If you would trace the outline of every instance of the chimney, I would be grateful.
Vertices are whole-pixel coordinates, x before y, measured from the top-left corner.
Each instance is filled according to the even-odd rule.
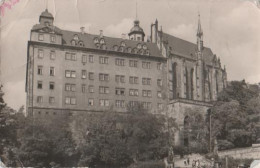
[[[85,27],[80,27],[81,33],[84,34],[85,34]]]
[[[125,33],[121,33],[123,34],[121,35],[122,39],[126,39],[126,34]]]
[[[100,30],[100,38],[104,37],[103,36],[103,30]]]

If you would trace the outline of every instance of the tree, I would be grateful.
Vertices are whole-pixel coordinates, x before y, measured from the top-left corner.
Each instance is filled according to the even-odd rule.
[[[77,148],[81,156],[78,166],[96,166],[101,167],[105,165],[112,167],[126,167],[135,162],[161,158],[167,155],[167,141],[164,120],[162,117],[153,115],[144,110],[140,106],[129,110],[128,114],[122,114],[109,111],[96,114],[87,114],[83,115],[81,114],[74,116],[74,120],[71,125],[73,138],[77,146]]]

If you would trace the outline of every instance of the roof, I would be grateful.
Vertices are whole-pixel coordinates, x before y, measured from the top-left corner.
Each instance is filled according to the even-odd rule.
[[[145,35],[145,34],[142,28],[140,27],[139,22],[140,21],[136,20],[134,22],[134,27],[131,28],[129,35],[133,34],[134,33],[139,33]]]
[[[185,57],[185,58],[196,59],[197,45],[197,44],[184,40],[168,34],[166,33],[159,32],[160,34],[162,33],[163,41],[167,41],[169,46],[171,47],[171,53],[174,54]],[[204,47],[202,52],[204,57],[203,57],[205,62],[209,64],[211,63],[214,57],[214,55],[211,50],[210,48]]]
[[[41,24],[38,24],[34,25],[31,31],[35,31],[40,30],[45,28],[46,30],[46,28],[58,34],[61,34],[62,30],[61,32],[61,28],[60,30],[58,27],[50,25],[48,26]]]
[[[118,52],[120,47],[123,48],[123,52],[128,53],[128,48],[131,48],[131,53],[141,55],[140,52],[142,51],[145,53],[147,52],[145,51],[149,51],[149,54],[144,54],[143,55],[159,57],[163,57],[159,49],[155,43],[146,42],[140,41],[136,41],[120,38],[116,38],[104,36],[96,35],[85,33],[76,32],[64,30],[61,30],[63,41],[63,45],[73,46],[71,44],[71,43],[73,39],[77,42],[83,42],[85,48],[98,49],[103,47],[100,46],[105,45],[106,49],[106,50],[115,51],[114,47],[118,47]],[[101,44],[99,40],[104,39],[104,44]],[[78,36],[78,40],[74,38],[76,34]],[[95,43],[95,39],[98,40],[98,43]],[[138,45],[143,47],[141,48],[137,48]],[[137,53],[133,52],[134,50],[138,51]],[[146,49],[142,48],[145,47]],[[121,44],[124,43],[124,45]]]
[[[47,11],[49,10],[47,9],[41,13],[40,17],[44,17],[53,18],[54,19],[53,15]]]

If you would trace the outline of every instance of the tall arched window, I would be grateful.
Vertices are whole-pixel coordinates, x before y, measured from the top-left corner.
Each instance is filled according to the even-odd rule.
[[[177,63],[176,62],[172,64],[172,84],[173,98],[174,99],[178,98],[177,89]]]
[[[216,87],[216,91],[218,94],[218,71],[216,69],[215,74]]]
[[[189,116],[185,116],[184,121],[184,138],[183,136],[184,140],[184,146],[188,146],[189,144],[189,136],[190,124],[190,120]]]
[[[189,99],[190,92],[189,89],[189,77],[187,76],[189,76],[187,67],[185,68],[186,80],[186,98]]]
[[[194,99],[194,92],[193,94],[194,90],[194,83],[193,85],[194,76],[193,78],[194,73],[194,69],[192,68],[190,72],[190,79],[191,93],[191,99]]]

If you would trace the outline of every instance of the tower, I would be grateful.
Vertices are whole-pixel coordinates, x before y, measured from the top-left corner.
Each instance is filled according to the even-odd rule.
[[[52,14],[48,12],[48,9],[47,9],[43,12],[42,12],[39,18],[40,25],[41,24],[47,26],[52,26],[53,24],[54,18]]]
[[[198,16],[198,22],[197,37],[197,43],[198,49],[197,47],[198,51],[198,52],[202,52],[203,48],[203,33],[200,21],[200,13]]]
[[[139,20],[136,19],[134,22],[134,28],[133,26],[128,34],[130,40],[140,41],[144,41],[145,34],[143,30],[139,25],[140,21],[139,23]]]

